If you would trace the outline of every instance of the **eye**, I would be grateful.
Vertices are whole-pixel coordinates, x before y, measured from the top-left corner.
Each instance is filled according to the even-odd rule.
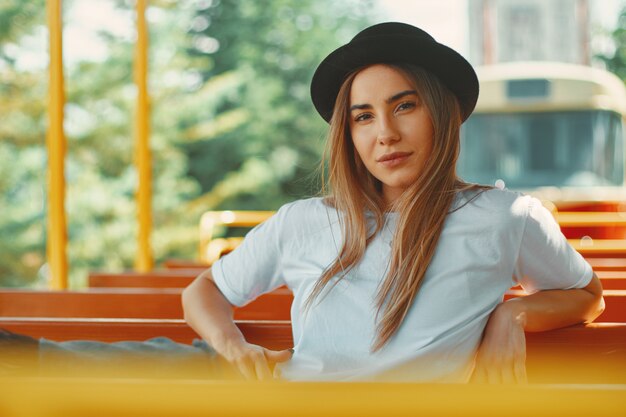
[[[399,104],[396,109],[396,111],[403,111],[412,109],[416,107],[416,102],[412,101],[408,101]]]
[[[355,116],[354,119],[355,122],[359,122],[366,121],[372,118],[372,117],[371,113],[360,113]]]

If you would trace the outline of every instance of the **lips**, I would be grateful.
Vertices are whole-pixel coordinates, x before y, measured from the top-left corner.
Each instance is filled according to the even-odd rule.
[[[394,166],[401,163],[407,159],[413,152],[394,152],[392,153],[384,154],[383,156],[379,157],[376,161],[386,166]]]

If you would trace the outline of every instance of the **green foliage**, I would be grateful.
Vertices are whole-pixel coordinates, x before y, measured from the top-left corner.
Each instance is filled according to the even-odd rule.
[[[11,53],[7,54],[6,45],[11,43],[25,34],[29,34],[37,23],[42,24],[45,13],[45,0],[31,0],[27,1],[11,0],[4,0],[0,4],[0,43],[2,47],[0,54],[0,59],[8,60],[12,60]]]
[[[37,272],[44,262],[45,250],[43,237],[45,221],[43,214],[45,201],[44,186],[44,179],[41,168],[45,163],[45,151],[40,147],[29,146],[20,149],[10,142],[0,142],[0,209],[2,213],[0,217],[0,284],[7,286],[16,286],[34,282],[37,278]]]
[[[309,98],[309,83],[317,63],[338,44],[347,40],[370,21],[375,10],[372,3],[367,1],[332,2],[308,0],[296,2],[285,0],[266,2],[243,0],[221,2],[205,2],[211,6],[197,11],[192,27],[196,27],[192,54],[201,55],[203,46],[220,45],[217,51],[205,54],[212,64],[201,75],[207,79],[236,67],[243,76],[243,84],[237,93],[229,97],[221,104],[221,109],[244,108],[249,119],[217,140],[207,138],[186,148],[190,158],[190,173],[200,181],[204,195],[196,203],[216,209],[224,208],[275,209],[285,202],[317,192],[317,187],[312,178],[320,157],[326,126],[314,110]],[[225,167],[222,161],[225,157],[229,163]],[[215,168],[224,166],[220,174]]]
[[[624,8],[620,14],[617,27],[611,34],[616,47],[612,56],[597,56],[607,65],[607,69],[618,75],[621,79],[626,81],[626,8]]]
[[[35,283],[38,273],[45,261],[45,187],[45,177],[42,171],[47,159],[43,145],[45,138],[45,73],[40,70],[26,70],[18,68],[21,50],[19,46],[21,39],[34,40],[45,22],[45,9],[43,0],[28,2],[16,0],[7,0],[0,3],[0,212],[0,285],[15,286]]]
[[[312,73],[320,58],[370,22],[376,11],[370,0],[335,2],[331,0],[161,0],[151,1],[148,15],[150,35],[151,146],[153,161],[153,248],[157,262],[170,257],[194,258],[197,254],[198,219],[203,211],[214,209],[275,209],[285,202],[317,192],[313,175],[319,160],[326,126],[310,104],[308,89]],[[136,249],[136,207],[134,199],[138,176],[133,164],[135,91],[132,78],[133,40],[117,34],[104,32],[98,35],[109,50],[105,62],[85,61],[66,66],[66,133],[68,144],[66,164],[69,253],[72,287],[79,287],[85,284],[86,272],[95,269],[118,270],[132,267]],[[46,164],[45,132],[47,75],[43,69],[27,70],[17,65],[17,56],[28,48],[28,39],[41,31],[45,22],[44,0],[3,0],[0,10],[0,211],[0,285],[33,285],[45,278]],[[128,0],[115,0],[118,9],[130,15],[134,6]],[[72,2],[64,2],[64,7],[72,7]]]

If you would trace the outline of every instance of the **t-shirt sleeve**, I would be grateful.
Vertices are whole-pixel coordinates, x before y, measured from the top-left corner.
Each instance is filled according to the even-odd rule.
[[[222,293],[232,305],[241,306],[253,300],[260,295],[285,284],[281,271],[281,232],[284,228],[286,206],[283,206],[277,213],[264,222],[252,229],[245,237],[242,243],[233,251],[222,257],[212,265],[213,280]]]
[[[542,290],[581,288],[587,286],[593,275],[591,266],[567,241],[554,217],[536,198],[525,196],[529,204],[514,274],[514,278],[527,292],[532,293]]]

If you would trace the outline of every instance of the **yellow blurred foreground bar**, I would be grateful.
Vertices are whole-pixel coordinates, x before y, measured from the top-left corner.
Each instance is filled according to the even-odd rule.
[[[38,416],[186,416],[344,416],[482,416],[532,417],[549,416],[584,416],[623,417],[626,409],[626,385],[543,385],[507,386],[395,383],[265,383],[146,380],[111,379],[107,380],[14,378],[0,380],[0,415],[7,417]]]

